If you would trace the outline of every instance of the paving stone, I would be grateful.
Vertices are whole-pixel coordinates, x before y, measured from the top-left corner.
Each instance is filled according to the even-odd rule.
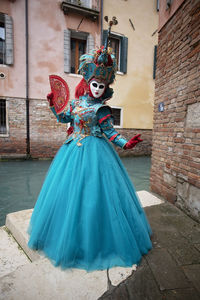
[[[169,290],[162,293],[162,300],[198,300],[200,299],[200,295],[198,295],[197,291],[193,288],[188,288],[190,289],[185,289]]]
[[[181,234],[187,238],[189,242],[194,244],[199,243],[200,243],[200,231],[196,231],[191,229],[190,231],[181,231]]]
[[[185,266],[183,265],[199,264],[200,262],[200,253],[194,246],[189,244],[179,243],[179,241],[177,241],[177,244],[170,248],[168,248],[168,250],[173,258],[175,259],[178,265],[179,265]]]
[[[182,214],[184,215],[176,217],[170,216],[165,216],[159,219],[158,218],[158,223],[161,228],[164,224],[166,226],[167,230],[171,229],[172,227],[173,226],[175,230],[181,234],[184,237],[191,243],[200,243],[200,224],[196,222],[190,218],[186,215]]]
[[[112,296],[109,292],[109,294],[106,293],[105,295],[97,299],[100,300],[113,300]]]
[[[155,206],[153,206],[145,208],[146,214],[149,216],[147,217],[152,217],[169,216],[167,215],[174,216],[182,216],[183,214],[181,210],[180,210],[176,207],[168,202],[165,202],[165,203]]]
[[[129,298],[129,296],[127,288],[125,284],[123,283],[121,284],[117,287],[113,288],[112,289],[108,291],[99,298],[99,300],[128,300],[132,298]]]
[[[164,216],[154,217],[150,216],[152,217],[148,217],[148,219],[152,228],[158,229],[163,231],[177,231],[177,230],[173,225],[169,217],[168,216]],[[173,219],[173,217],[170,218]]]
[[[143,264],[142,266],[138,268],[136,272],[124,283],[126,283],[130,299],[139,300],[145,299],[152,300],[159,300],[161,299],[161,295],[155,280],[149,266],[147,264]]]
[[[191,286],[182,270],[181,269],[175,262],[171,256],[166,249],[153,249],[146,257],[147,260],[155,278],[159,286],[160,290],[182,288],[191,287]]]
[[[110,299],[115,300],[128,300],[129,298],[129,297],[126,285],[125,284],[121,284],[121,285],[114,289],[112,293],[112,298]]]
[[[157,215],[159,216],[150,216],[149,218],[150,222],[154,225],[159,225],[159,229],[167,228],[168,231],[173,230],[175,230],[179,232],[188,239],[188,235],[194,236],[194,240],[196,244],[200,242],[200,225],[196,222],[192,220],[187,216],[175,216],[177,217],[167,215],[163,216],[161,215]]]
[[[199,252],[200,250],[200,244],[194,244],[194,246]]]
[[[179,243],[186,244],[187,242],[187,240],[180,234],[175,230],[171,231],[165,230],[160,230],[159,224],[155,227],[152,226],[152,229],[153,232],[152,241],[155,248],[165,248],[172,247],[177,244],[177,240]]]
[[[184,266],[183,269],[187,277],[193,284],[198,291],[200,295],[200,264],[195,264],[197,265]],[[200,300],[200,297],[199,298]]]

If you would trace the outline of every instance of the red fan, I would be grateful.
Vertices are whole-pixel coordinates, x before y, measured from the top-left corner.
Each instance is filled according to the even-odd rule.
[[[54,96],[52,100],[53,102],[56,113],[59,114],[63,111],[67,104],[69,100],[70,95],[68,86],[64,79],[56,75],[50,75],[49,78],[51,89],[53,93]]]

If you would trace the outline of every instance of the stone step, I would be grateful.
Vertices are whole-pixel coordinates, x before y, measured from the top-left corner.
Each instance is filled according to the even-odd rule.
[[[11,234],[6,228],[5,226],[1,227],[0,228],[0,278],[6,275],[15,270],[20,266],[27,264],[30,264],[31,262],[26,255],[22,249],[15,240]]]
[[[33,263],[31,263],[23,252],[23,257],[26,257],[26,261],[19,261],[17,269],[8,266],[7,270],[0,279],[0,300],[6,299],[9,300],[13,299],[17,300],[26,299],[32,300],[49,299],[53,299],[57,298],[60,300],[68,299],[93,300],[97,299],[106,292],[111,285],[116,286],[130,276],[135,269],[136,271],[136,266],[129,268],[113,268],[109,270],[91,272],[87,273],[85,270],[73,269],[61,270],[63,269],[54,267],[48,259],[42,256],[35,251],[30,250],[27,245],[28,237],[27,230],[32,212],[32,208],[7,215],[6,222],[6,227],[12,234],[16,240]],[[140,191],[138,195],[143,206],[157,205],[164,202],[146,191]],[[8,253],[8,257],[15,256],[11,253]],[[15,247],[17,247],[17,243],[15,241]],[[4,228],[4,232],[8,235]]]
[[[31,261],[35,261],[41,258],[43,254],[40,254],[36,251],[31,250],[27,245],[29,237],[27,231],[30,219],[33,209],[27,209],[29,210],[24,210],[8,214],[6,217],[6,228],[11,232],[13,236],[24,251]]]

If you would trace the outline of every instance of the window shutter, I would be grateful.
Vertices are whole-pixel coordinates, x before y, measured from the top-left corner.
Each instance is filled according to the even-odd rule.
[[[127,64],[128,48],[128,38],[126,37],[122,37],[121,42],[121,47],[120,51],[121,49],[120,58],[120,72],[127,73]]]
[[[155,45],[154,48],[154,56],[153,71],[153,79],[155,79],[156,75],[156,70],[157,56],[157,45]]]
[[[105,43],[106,38],[108,34],[108,30],[103,30],[102,43],[103,46]]]
[[[12,17],[9,16],[5,14],[5,32],[6,50],[6,64],[9,65],[13,65],[14,60],[13,45],[13,24]]]
[[[64,72],[69,73],[70,73],[71,69],[71,34],[70,30],[66,29],[64,31]]]
[[[87,47],[86,52],[88,53],[95,48],[94,41],[94,39],[92,35],[90,33],[87,38]]]

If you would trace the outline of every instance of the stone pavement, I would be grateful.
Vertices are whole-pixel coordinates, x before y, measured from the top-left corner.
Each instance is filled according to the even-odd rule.
[[[107,271],[98,271],[87,273],[86,271],[73,269],[64,271],[59,268],[55,268],[47,259],[37,253],[32,251],[26,247],[27,239],[26,231],[31,213],[31,210],[29,210],[13,213],[7,216],[6,227],[0,228],[0,300],[40,300],[61,299],[78,300],[97,300],[95,299],[122,300],[158,300],[156,299],[167,300],[191,300],[200,299],[200,225],[187,216],[177,208],[169,203],[165,203],[150,193],[141,190],[138,194],[146,212],[153,231],[153,249],[143,259],[140,266],[135,271],[135,267],[131,268],[113,268]],[[22,250],[13,239],[12,234],[21,246],[26,254],[22,254]],[[8,228],[13,233],[8,235]],[[26,255],[28,255],[31,260],[27,259]]]
[[[153,231],[153,238],[152,236],[153,248],[149,254],[144,257],[141,264],[131,276],[116,287],[112,287],[102,296],[98,299],[105,300],[122,300],[120,299],[134,300],[196,300],[200,299],[200,224],[190,218],[177,208],[169,203],[164,203],[159,205],[144,208],[145,210]]]

